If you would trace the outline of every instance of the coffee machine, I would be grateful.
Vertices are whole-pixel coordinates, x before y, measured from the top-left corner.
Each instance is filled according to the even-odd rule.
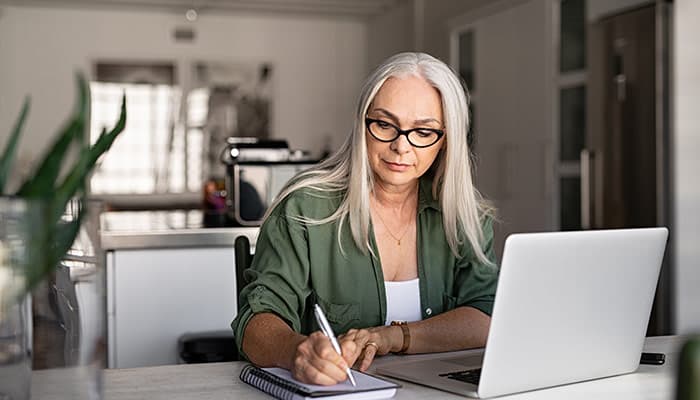
[[[268,140],[246,137],[229,137],[220,158],[226,169],[225,183],[227,218],[230,226],[259,226],[268,208],[288,181],[299,172],[312,166],[318,161],[305,152],[298,150],[290,150],[285,140]]]

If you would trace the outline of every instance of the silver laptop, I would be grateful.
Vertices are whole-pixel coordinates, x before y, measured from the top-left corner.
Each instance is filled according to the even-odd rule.
[[[392,363],[377,368],[377,373],[471,397],[486,398],[633,372],[638,366],[668,234],[667,228],[637,229],[520,234],[509,235],[506,242],[487,345],[482,355],[463,357],[447,354],[441,359]]]

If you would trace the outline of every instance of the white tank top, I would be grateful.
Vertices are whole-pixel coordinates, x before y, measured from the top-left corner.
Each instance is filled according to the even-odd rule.
[[[387,310],[385,325],[389,325],[393,321],[405,321],[410,322],[422,320],[420,297],[419,278],[406,281],[385,281],[385,286]]]

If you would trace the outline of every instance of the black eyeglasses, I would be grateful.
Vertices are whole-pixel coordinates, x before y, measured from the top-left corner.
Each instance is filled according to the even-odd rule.
[[[444,134],[443,130],[428,128],[416,128],[408,130],[402,130],[398,127],[386,121],[366,117],[365,121],[367,129],[376,140],[387,143],[396,140],[399,136],[404,135],[412,146],[419,148],[423,148],[431,146],[438,142]]]

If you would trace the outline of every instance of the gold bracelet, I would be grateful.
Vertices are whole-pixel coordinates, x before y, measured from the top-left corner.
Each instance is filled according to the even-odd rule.
[[[392,321],[390,326],[398,326],[402,329],[403,335],[403,343],[402,348],[395,354],[404,354],[408,349],[410,345],[410,332],[406,321]]]

